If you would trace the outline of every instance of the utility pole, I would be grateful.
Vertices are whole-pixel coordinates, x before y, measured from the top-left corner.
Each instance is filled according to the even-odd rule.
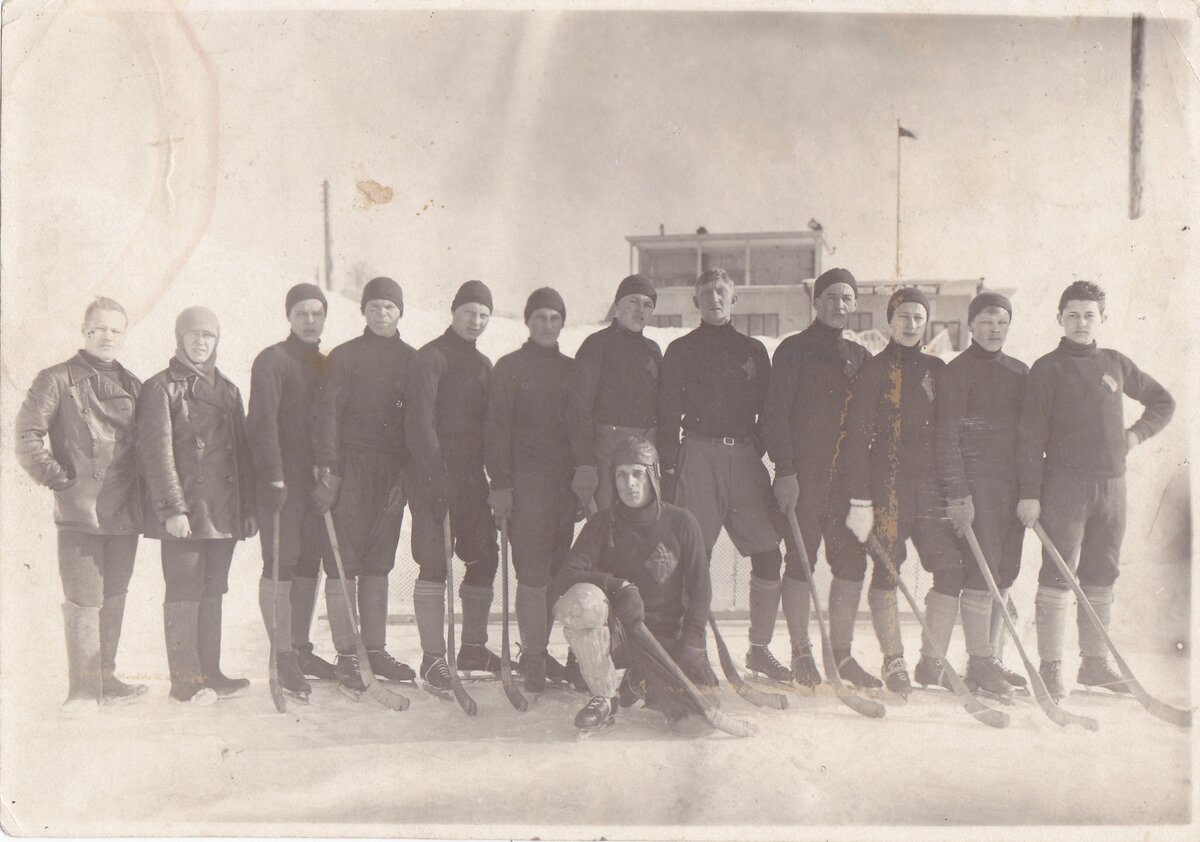
[[[1144,164],[1142,153],[1143,137],[1143,103],[1144,83],[1145,19],[1142,14],[1135,14],[1132,18],[1131,35],[1131,90],[1129,152],[1129,216],[1131,220],[1140,218],[1143,192]]]
[[[323,207],[324,229],[324,257],[325,289],[332,292],[332,279],[333,271],[331,230],[329,206],[329,183],[327,179],[323,181]]]

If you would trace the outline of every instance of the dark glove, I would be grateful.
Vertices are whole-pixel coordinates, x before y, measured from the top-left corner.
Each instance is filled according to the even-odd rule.
[[[258,497],[260,505],[268,512],[272,514],[279,512],[284,506],[287,496],[287,489],[285,484],[281,481],[259,484]]]
[[[674,503],[677,485],[677,477],[675,469],[661,471],[661,478],[662,502],[667,503]]]
[[[252,538],[258,533],[257,519],[253,516],[248,516],[243,521],[243,538]]]
[[[390,489],[384,509],[384,513],[390,517],[395,517],[402,514],[407,500],[402,478],[397,480]]]
[[[675,661],[691,681],[699,687],[714,687],[718,685],[718,680],[710,664],[706,650],[702,648],[682,644],[675,647],[674,656]]]
[[[330,468],[324,466],[318,470],[317,481],[312,491],[312,501],[318,512],[322,514],[329,511],[335,504],[342,480],[342,478],[334,474]]]
[[[644,604],[639,590],[636,585],[627,582],[610,596],[610,602],[618,620],[625,626],[634,626],[644,623]]]

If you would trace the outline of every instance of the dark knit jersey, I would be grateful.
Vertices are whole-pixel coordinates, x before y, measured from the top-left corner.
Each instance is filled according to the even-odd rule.
[[[662,354],[657,343],[643,335],[624,329],[615,318],[609,326],[588,336],[577,350],[569,405],[570,433],[576,464],[595,466],[594,425],[600,424],[641,429],[655,427],[657,419],[657,390]]]
[[[676,466],[680,443],[680,431],[711,437],[753,438],[760,453],[764,451],[758,420],[765,403],[770,371],[770,359],[762,342],[737,331],[731,323],[717,325],[703,324],[670,344],[665,355],[659,389],[659,411],[658,446],[662,468],[671,470]]]
[[[939,380],[940,391],[937,397],[937,435],[939,468],[949,498],[961,498],[970,494],[968,480],[986,478],[1015,481],[1017,477],[1017,432],[1028,366],[1000,351],[992,353],[973,343],[946,366]]]
[[[784,339],[777,348],[772,362],[768,390],[762,417],[762,426],[766,447],[775,466],[775,476],[798,475],[800,480],[820,488],[828,488],[835,472],[835,453],[841,433],[851,384],[855,374],[871,355],[861,344],[844,338],[842,329],[829,327],[818,320],[802,332]]]
[[[682,644],[698,647],[705,646],[705,627],[711,604],[711,586],[703,539],[698,522],[688,510],[666,504],[630,509],[619,501],[587,521],[567,556],[557,580],[561,593],[580,581],[595,584],[611,596],[622,579],[637,585],[644,603],[646,627],[660,640],[679,640]]]
[[[347,448],[401,455],[407,462],[407,448],[404,431],[406,382],[416,351],[397,334],[382,338],[366,328],[363,333],[330,351],[327,374],[318,385],[313,414],[315,456],[318,465],[334,467],[339,474]]]
[[[512,487],[514,474],[564,477],[569,481],[575,464],[567,424],[567,403],[573,372],[573,361],[555,346],[548,349],[528,340],[521,348],[501,358],[494,367],[490,380],[485,435],[486,465],[492,488],[505,489]]]
[[[442,335],[429,342],[416,353],[411,366],[405,401],[405,436],[413,462],[423,477],[437,476],[447,467],[482,469],[484,462],[483,436],[491,362],[476,347],[473,341],[464,340],[449,327]]]
[[[324,370],[326,359],[316,344],[305,343],[292,332],[286,339],[262,350],[253,361],[246,429],[258,481],[263,483],[285,481],[310,483],[314,462],[311,423],[312,402],[317,384]]]
[[[921,352],[920,345],[908,348],[892,340],[880,353],[865,362],[859,371],[852,386],[842,450],[845,454],[847,489],[851,498],[873,500],[877,507],[890,506],[889,494],[913,493],[918,487],[932,491],[936,477],[935,438],[935,401],[945,363],[940,359]]]
[[[1140,418],[1129,428],[1141,442],[1161,431],[1172,417],[1176,402],[1158,382],[1140,371],[1133,362],[1116,350],[1098,348],[1094,342],[1084,347],[1063,337],[1058,347],[1035,362],[1028,376],[1019,427],[1018,464],[1021,498],[1040,498],[1044,472],[1090,479],[1114,478],[1124,475],[1126,453],[1123,396],[1127,396],[1146,406]]]

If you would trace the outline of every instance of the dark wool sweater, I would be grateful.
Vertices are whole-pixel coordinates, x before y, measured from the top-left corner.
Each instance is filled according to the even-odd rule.
[[[315,455],[318,465],[334,467],[336,473],[340,473],[342,459],[348,449],[407,455],[404,430],[405,414],[405,385],[416,351],[397,335],[381,338],[366,327],[363,334],[335,348],[329,355],[328,372],[319,383],[313,410]]]
[[[600,424],[641,429],[655,427],[657,418],[657,390],[662,354],[657,343],[641,334],[625,330],[615,318],[609,326],[587,337],[577,351],[570,397],[569,412],[571,439],[576,465],[595,465],[594,424]]]
[[[624,579],[637,585],[644,603],[646,627],[661,641],[679,640],[681,644],[702,648],[705,644],[705,629],[712,596],[708,565],[699,524],[689,511],[669,504],[652,504],[632,510],[619,501],[587,521],[567,556],[557,580],[561,593],[580,581],[595,584],[611,596]]]
[[[776,476],[798,474],[801,481],[828,488],[835,472],[835,453],[841,433],[852,379],[871,354],[862,346],[844,338],[842,330],[815,320],[807,329],[782,341],[774,354],[762,422],[765,444],[774,463]]]
[[[922,353],[919,345],[908,349],[892,340],[880,353],[867,361],[859,371],[852,387],[842,451],[845,455],[847,486],[850,498],[873,500],[877,508],[890,506],[890,495],[912,493],[919,487],[932,490],[930,480],[936,478],[935,439],[935,401],[945,363],[938,358]]]
[[[442,335],[429,342],[417,352],[411,365],[406,394],[405,436],[413,462],[422,476],[427,478],[439,475],[448,467],[482,471],[484,462],[483,436],[491,362],[476,347],[473,341],[464,340],[449,327]]]
[[[1140,371],[1133,362],[1116,350],[1098,348],[1094,342],[1084,347],[1063,337],[1058,347],[1035,362],[1028,377],[1019,428],[1018,463],[1020,494],[1023,499],[1040,498],[1044,472],[1048,472],[1090,479],[1114,478],[1124,475],[1126,453],[1123,394],[1146,406],[1140,418],[1129,428],[1142,442],[1161,431],[1171,419],[1176,404],[1171,395],[1154,379]]]
[[[962,498],[969,494],[968,480],[978,477],[1015,481],[1017,477],[1017,430],[1028,366],[1000,351],[992,353],[973,343],[946,366],[939,380],[940,392],[937,397],[937,426],[939,467],[949,498]]]
[[[485,458],[492,489],[512,488],[514,474],[562,477],[569,481],[575,464],[568,429],[566,409],[573,371],[573,361],[555,347],[545,348],[529,340],[521,348],[501,358],[497,363],[490,378],[485,437]]]
[[[286,340],[267,347],[253,361],[246,429],[258,480],[265,483],[282,481],[304,485],[311,484],[314,464],[311,419],[314,392],[327,362],[317,345],[305,343],[290,332]]]
[[[672,342],[664,355],[663,370],[659,388],[659,413],[658,445],[662,469],[672,469],[676,466],[680,444],[680,431],[711,437],[753,438],[760,453],[764,451],[758,420],[765,403],[770,371],[770,359],[762,342],[738,332],[731,323],[716,325],[702,323],[696,329]]]

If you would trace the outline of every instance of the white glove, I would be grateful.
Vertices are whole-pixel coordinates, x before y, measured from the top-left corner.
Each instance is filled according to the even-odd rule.
[[[850,509],[846,519],[846,526],[861,543],[865,543],[872,532],[874,521],[873,506],[871,501],[851,500]]]

